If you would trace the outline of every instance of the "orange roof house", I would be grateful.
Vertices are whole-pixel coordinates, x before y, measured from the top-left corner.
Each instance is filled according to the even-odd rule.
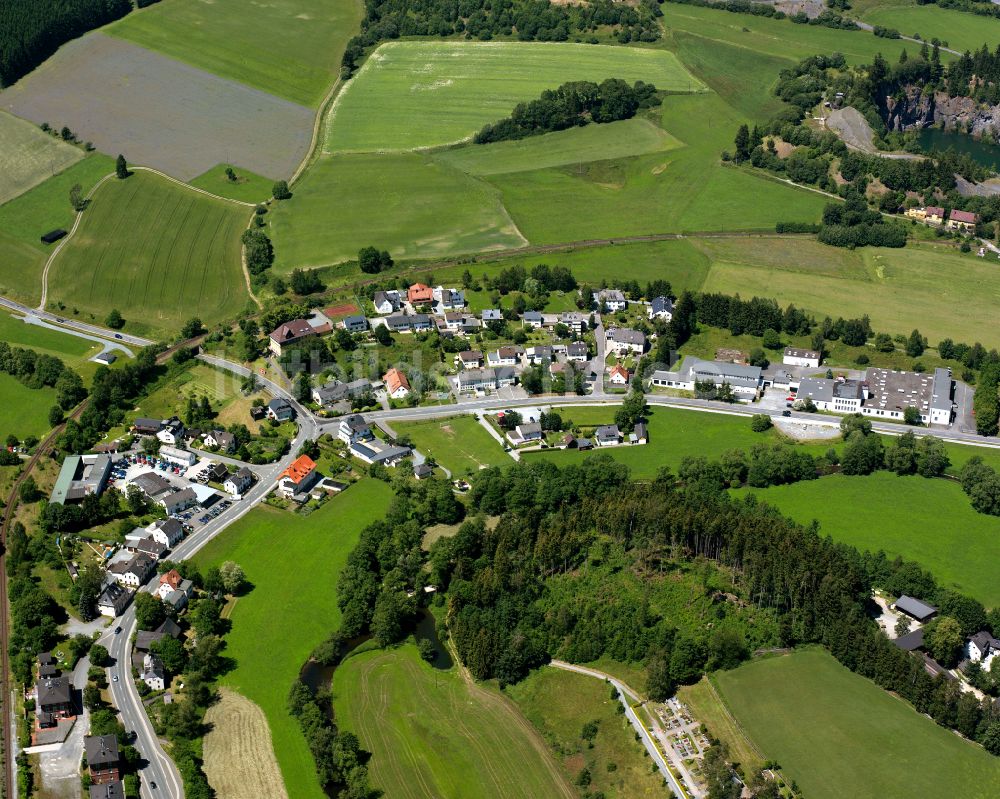
[[[316,463],[307,455],[301,455],[286,468],[280,475],[278,484],[280,493],[289,498],[307,492],[319,479]]]
[[[610,370],[610,383],[617,385],[627,385],[629,378],[629,370],[619,364],[615,364]]]
[[[412,304],[427,304],[433,302],[433,292],[432,288],[423,284],[417,283],[410,286],[407,293],[407,299]]]
[[[172,590],[176,590],[182,579],[181,575],[177,571],[176,569],[172,569],[160,576],[160,585],[169,585]]]
[[[388,396],[394,399],[405,398],[410,392],[410,386],[407,378],[405,374],[396,368],[390,368],[383,377],[383,381],[385,385]]]

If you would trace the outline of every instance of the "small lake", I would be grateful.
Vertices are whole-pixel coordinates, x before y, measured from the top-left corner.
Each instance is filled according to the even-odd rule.
[[[918,143],[926,150],[946,150],[950,148],[959,153],[969,155],[979,164],[995,171],[1000,171],[1000,145],[991,144],[963,133],[942,130],[935,127],[922,129],[917,132]]]

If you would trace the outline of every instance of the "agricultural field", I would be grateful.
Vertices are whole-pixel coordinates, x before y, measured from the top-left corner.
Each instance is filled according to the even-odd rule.
[[[0,95],[0,107],[37,124],[47,122],[57,129],[67,125],[82,141],[91,141],[98,150],[113,156],[123,152],[131,163],[153,167],[182,180],[191,180],[219,163],[233,163],[250,171],[287,179],[306,155],[311,138],[314,119],[312,109],[210,73],[122,39],[94,32],[68,43],[36,70]],[[160,4],[163,9],[176,7],[173,2]],[[224,39],[220,30],[212,33]],[[211,4],[195,3],[208,9]]]
[[[860,12],[860,18],[869,23],[898,29],[903,35],[912,36],[918,34],[928,41],[936,37],[950,48],[960,52],[978,50],[985,44],[992,50],[1000,37],[1000,20],[967,12],[940,7],[936,5],[923,6],[910,2],[879,2]]]
[[[731,671],[719,672],[712,676],[729,709],[765,755],[780,762],[784,774],[798,783],[804,795],[814,799],[835,799],[849,795],[858,799],[909,799],[916,796],[959,796],[977,799],[993,797],[1000,774],[1000,760],[914,711],[910,705],[842,666],[823,649],[799,650],[790,655],[757,660]]]
[[[82,149],[44,132],[35,125],[6,113],[0,112],[0,140],[5,144],[0,159],[0,204],[5,203],[47,179],[64,170],[84,157]]]
[[[995,565],[1000,557],[1000,519],[975,512],[958,483],[947,480],[897,476],[887,472],[878,472],[868,477],[833,475],[816,480],[753,491],[759,498],[777,507],[786,515],[803,524],[818,519],[821,533],[862,550],[883,550],[891,557],[898,555],[916,562],[934,574],[941,584],[978,599],[988,607],[1000,607],[1000,584],[997,580]]]
[[[340,615],[333,587],[362,528],[385,514],[392,496],[389,486],[379,481],[365,479],[305,518],[265,506],[253,510],[200,550],[195,560],[202,570],[230,559],[240,563],[254,589],[237,600],[230,616],[234,627],[227,637],[227,655],[235,659],[237,667],[222,678],[223,685],[241,694],[264,711],[287,795],[299,799],[321,799],[325,796],[317,781],[313,760],[297,723],[286,709],[287,694],[313,648],[338,626]],[[302,580],[302,563],[312,563],[310,579]],[[205,763],[210,774],[219,764]],[[282,623],[274,623],[278,612]]]
[[[30,305],[37,304],[41,296],[41,280],[44,264],[54,246],[40,243],[40,235],[57,228],[71,229],[75,214],[69,201],[69,192],[74,185],[79,184],[86,195],[101,178],[113,171],[114,161],[100,154],[92,154],[12,200],[0,205],[0,291],[3,295]]]
[[[469,174],[483,176],[553,167],[598,160],[614,159],[670,150],[682,144],[647,119],[637,118],[604,124],[594,124],[519,140],[498,142],[484,145],[469,144],[464,146],[445,150],[436,155],[437,160],[447,163]]]
[[[360,154],[318,160],[294,186],[292,199],[279,203],[269,215],[276,256],[276,270],[289,271],[295,267],[323,265],[356,258],[359,248],[374,244],[391,252],[394,258],[437,257],[454,252],[474,252],[518,247],[527,243],[507,214],[496,190],[488,184],[420,153],[387,155]]]
[[[556,753],[567,779],[575,781],[584,767],[593,776],[588,790],[601,792],[609,799],[635,799],[664,796],[663,777],[658,773],[651,773],[649,760],[641,744],[635,741],[633,730],[622,713],[617,712],[621,702],[612,698],[610,686],[602,680],[553,668],[543,667],[530,673],[526,679],[507,688],[506,692]],[[597,722],[598,730],[591,749],[581,737],[582,727],[589,722]]]
[[[570,80],[598,81],[611,77],[653,83],[659,90],[700,91],[705,87],[682,67],[675,56],[668,51],[565,43],[408,41],[384,43],[376,50],[335,103],[328,120],[324,153],[403,151],[449,144],[469,138],[485,124],[507,116],[518,102],[534,99],[542,92]]]
[[[231,689],[222,688],[219,700],[208,709],[204,722],[210,727],[203,744],[206,776],[219,799],[258,799],[264,797],[283,799],[288,797],[275,756],[266,717],[260,707]]]
[[[220,164],[188,182],[193,186],[229,199],[250,203],[263,203],[270,199],[274,180],[228,164]],[[233,168],[237,178],[235,182],[228,179],[226,168]]]
[[[541,739],[511,701],[491,688],[479,686],[456,669],[437,669],[421,660],[413,643],[390,651],[370,650],[351,655],[336,668],[333,679],[334,710],[342,729],[353,731],[373,757],[368,764],[373,785],[395,799],[424,799],[428,797],[467,797],[471,799],[505,799],[545,797],[577,797]]]
[[[756,748],[723,703],[715,686],[707,676],[703,676],[699,682],[693,685],[681,686],[678,692],[679,699],[688,705],[694,717],[706,726],[713,737],[727,745],[731,761],[739,765],[745,774],[750,774],[759,770],[765,760],[764,756]]]
[[[5,439],[7,435],[13,434],[22,439],[30,435],[40,437],[49,429],[48,416],[49,409],[56,404],[56,392],[54,388],[44,387],[38,389],[28,388],[16,378],[6,373],[0,373],[0,439]]]
[[[454,478],[468,476],[487,466],[502,465],[512,462],[501,446],[482,426],[473,416],[463,415],[445,419],[406,423],[393,423],[393,429],[400,435],[408,436],[420,452],[451,472]]]
[[[207,325],[235,315],[245,306],[247,294],[240,261],[240,236],[252,210],[224,201],[212,199],[152,173],[138,171],[125,180],[110,179],[97,192],[78,229],[53,262],[49,276],[50,303],[61,302],[92,315],[100,324],[110,309],[116,307],[127,320],[127,329],[139,333],[176,332],[188,318],[198,316]]]
[[[245,84],[305,106],[316,106],[337,77],[347,40],[356,33],[363,14],[363,4],[357,0],[274,0],[266,3],[247,3],[242,0],[172,0],[156,4],[129,15],[106,29],[109,33],[228,79]]]

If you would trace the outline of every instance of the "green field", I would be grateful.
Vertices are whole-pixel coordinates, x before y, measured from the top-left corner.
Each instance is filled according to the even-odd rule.
[[[137,171],[125,181],[111,180],[101,186],[77,231],[55,260],[49,274],[49,299],[91,314],[101,324],[110,308],[117,308],[127,320],[127,329],[138,333],[177,332],[185,320],[198,315],[207,325],[236,314],[245,306],[247,294],[240,262],[240,237],[251,210],[202,195],[152,173]]]
[[[466,681],[455,668],[440,671],[420,660],[415,645],[407,644],[393,651],[366,651],[349,657],[335,670],[333,682],[334,708],[339,724],[357,734],[363,746],[374,754],[368,765],[373,784],[394,799],[426,799],[430,797],[462,797],[466,799],[503,799],[547,797],[571,799],[577,794],[562,777],[546,746],[511,702],[493,690]]]
[[[949,47],[960,52],[967,50],[974,52],[985,44],[992,50],[1000,37],[1000,20],[967,12],[944,8],[934,5],[923,6],[912,3],[893,2],[886,4],[879,3],[860,15],[863,20],[872,24],[898,29],[903,35],[912,36],[919,34],[928,41],[935,37],[948,43]]]
[[[103,177],[113,170],[113,160],[104,155],[92,154],[13,200],[0,206],[0,294],[31,304],[36,304],[41,296],[41,275],[46,259],[54,246],[45,245],[40,242],[41,235],[55,228],[71,229],[75,215],[69,201],[69,191],[73,185],[80,184],[85,194]]]
[[[443,151],[435,157],[471,175],[490,175],[531,170],[599,160],[614,159],[669,150],[681,146],[677,140],[646,119],[635,118],[606,124],[594,124],[514,141],[507,141],[484,145],[471,144]]]
[[[0,155],[0,204],[5,203],[45,180],[64,170],[85,156],[82,149],[44,132],[35,125],[5,112],[0,112],[0,140],[5,145]]]
[[[656,50],[562,43],[405,41],[385,43],[372,55],[337,101],[327,123],[326,153],[411,150],[415,148],[439,146],[469,138],[485,124],[507,116],[518,102],[534,99],[545,89],[552,89],[569,80],[599,80],[614,77],[632,82],[642,79],[662,90],[697,91],[705,87],[686,71],[671,52]]]
[[[478,422],[473,416],[463,415],[440,420],[406,423],[393,423],[393,429],[400,435],[407,435],[419,451],[450,471],[455,478],[469,475],[486,466],[501,465],[512,462],[501,446]]]
[[[370,153],[318,160],[294,187],[294,197],[281,203],[269,214],[278,268],[286,272],[297,266],[323,265],[356,258],[359,249],[370,244],[390,251],[394,257],[434,257],[453,252],[473,252],[522,246],[525,242],[505,211],[496,190],[488,184],[421,154],[370,155]]]
[[[0,312],[0,339],[10,345],[30,348],[40,353],[59,357],[67,366],[75,367],[100,350],[99,345],[75,336],[37,325],[27,324],[19,318],[7,313]]]
[[[641,744],[635,741],[634,732],[624,715],[618,712],[620,701],[611,698],[611,688],[604,681],[583,675],[552,668],[540,668],[530,673],[526,679],[506,689],[508,694],[557,753],[567,778],[574,781],[582,768],[587,768],[593,777],[589,790],[602,793],[609,799],[638,799],[651,796],[659,799],[666,794],[660,773],[651,773],[649,760]],[[598,722],[598,731],[591,749],[581,737],[583,725],[592,721]],[[614,769],[609,772],[609,764],[614,764]]]
[[[190,182],[191,185],[220,196],[239,201],[251,203],[264,203],[271,197],[274,180],[261,176],[239,167],[233,168],[237,175],[237,183],[232,183],[227,177],[225,171],[227,164],[220,164],[199,176]]]
[[[987,799],[995,796],[1000,776],[1000,760],[915,712],[912,707],[864,678],[851,673],[822,649],[809,649],[785,656],[754,661],[732,671],[720,672],[713,677],[731,711],[765,755],[778,761],[788,779],[794,779],[809,799],[907,799],[936,796]]]
[[[341,58],[348,39],[357,32],[364,6],[356,0],[273,0],[247,3],[242,0],[168,0],[131,14],[106,29],[110,33],[214,73],[258,88],[304,105],[317,106],[339,73]]]
[[[0,439],[5,439],[7,435],[13,434],[22,439],[27,436],[32,435],[39,437],[49,429],[48,416],[49,409],[56,404],[56,389],[45,387],[37,389],[28,388],[16,378],[5,373],[0,373]]]
[[[287,693],[313,648],[338,626],[340,614],[334,588],[349,551],[356,545],[361,528],[384,515],[392,495],[387,484],[369,479],[358,483],[306,518],[264,506],[252,511],[207,545],[195,559],[203,570],[229,559],[241,564],[254,590],[237,600],[231,614],[233,629],[227,636],[227,655],[237,660],[236,668],[223,678],[224,683],[258,704],[267,716],[276,755],[289,797],[300,799],[321,799],[325,796],[317,781],[313,760],[296,721],[286,712]]]
[[[916,562],[931,572],[941,583],[974,597],[989,607],[1000,606],[1000,583],[996,578],[996,564],[1000,555],[1000,519],[975,512],[958,483],[947,480],[897,476],[887,471],[864,477],[833,475],[816,480],[754,491],[760,498],[781,509],[783,513],[806,525],[813,519],[819,520],[821,533],[863,550],[884,550],[890,557],[898,555]]]

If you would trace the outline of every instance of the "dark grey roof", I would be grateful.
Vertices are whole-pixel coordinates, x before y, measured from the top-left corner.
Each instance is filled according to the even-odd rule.
[[[103,784],[93,785],[89,786],[89,799],[125,799],[125,796],[122,782],[116,780],[112,782]]]
[[[666,312],[672,313],[674,306],[672,302],[669,298],[660,295],[659,297],[653,298],[651,302],[651,309],[655,315]]]
[[[134,646],[136,650],[143,651],[149,651],[150,647],[152,643],[166,637],[167,633],[154,631],[145,631],[141,630],[136,633],[136,637]]]
[[[129,593],[123,587],[116,582],[112,582],[107,585],[98,599],[97,605],[108,605],[114,607]]]
[[[116,765],[119,761],[119,750],[116,735],[103,735],[101,736],[87,736],[84,740],[84,744],[88,766],[103,766]]]
[[[289,402],[283,398],[277,397],[269,401],[268,406],[272,411],[277,411],[283,409],[291,409],[291,406]]]
[[[433,468],[430,464],[426,463],[422,463],[422,464],[414,466],[414,475],[418,477],[429,475],[433,473]]]
[[[981,652],[986,652],[990,649],[1000,651],[1000,640],[996,639],[989,633],[985,631],[980,631],[969,639],[979,648]]]
[[[582,342],[573,342],[568,345],[567,350],[568,355],[574,356],[577,355],[588,355],[588,349],[586,343]]]
[[[66,676],[59,677],[47,678],[38,682],[36,687],[38,700],[38,705],[43,708],[46,706],[65,704],[71,702],[71,687]]]
[[[168,539],[171,538],[183,537],[183,526],[178,520],[171,518],[155,521],[153,526],[167,535]]]
[[[176,639],[181,635],[181,629],[176,622],[169,618],[167,618],[156,628],[155,632],[171,636]]]
[[[923,648],[924,644],[924,629],[921,627],[907,634],[894,639],[893,643],[898,647],[906,651],[913,651]]]
[[[617,440],[621,434],[617,425],[606,425],[598,427],[595,431],[595,438],[600,441]]]
[[[164,493],[172,489],[171,484],[161,476],[151,472],[146,472],[135,477],[131,482],[142,490],[148,497],[154,497]]]
[[[56,660],[50,651],[45,651],[38,654],[37,659],[40,664],[45,665],[52,665],[56,663]]]
[[[616,343],[645,346],[646,341],[646,336],[640,331],[627,328],[616,328],[611,331],[610,339]]]
[[[165,497],[160,498],[164,503],[175,505],[185,502],[189,502],[197,500],[197,494],[192,488],[188,487],[170,494]]]
[[[920,621],[929,618],[937,613],[938,609],[928,604],[907,595],[902,595],[895,603],[896,609],[904,612]]]
[[[642,422],[639,422],[634,425],[633,433],[639,438],[647,437],[647,428],[646,424]]]

